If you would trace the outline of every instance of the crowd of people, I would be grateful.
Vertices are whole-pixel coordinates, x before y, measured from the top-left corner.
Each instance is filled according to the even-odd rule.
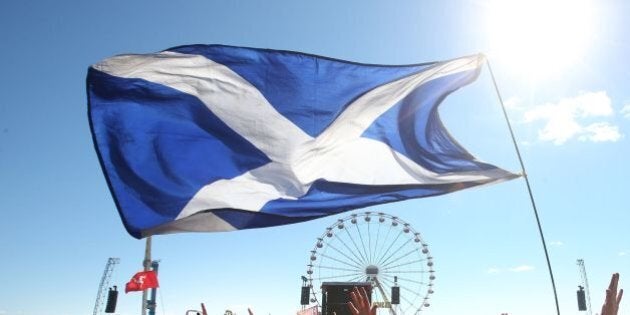
[[[369,300],[367,292],[364,288],[355,288],[350,294],[350,300],[348,303],[348,308],[352,315],[376,315],[377,308],[376,305],[372,305]],[[619,307],[623,294],[623,289],[618,289],[619,277],[619,273],[613,273],[608,289],[606,291],[606,297],[599,315],[618,315]],[[249,315],[253,315],[252,311],[248,308]]]

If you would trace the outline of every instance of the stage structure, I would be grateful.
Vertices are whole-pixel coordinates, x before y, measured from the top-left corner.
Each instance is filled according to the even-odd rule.
[[[581,280],[581,284],[577,293],[578,303],[578,309],[581,311],[586,311],[586,315],[592,315],[592,310],[591,303],[590,292],[586,270],[585,264],[583,259],[577,259],[577,263],[580,274]]]

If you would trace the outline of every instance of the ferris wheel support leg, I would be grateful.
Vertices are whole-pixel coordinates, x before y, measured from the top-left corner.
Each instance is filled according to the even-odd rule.
[[[392,315],[397,315],[387,295],[383,289],[381,284],[377,277],[374,277],[374,282],[375,282],[378,289],[383,297],[383,299],[386,305],[389,305],[390,313]]]

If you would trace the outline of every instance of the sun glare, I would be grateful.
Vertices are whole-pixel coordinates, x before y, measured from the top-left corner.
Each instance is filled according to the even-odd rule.
[[[536,79],[558,73],[582,59],[591,41],[594,26],[593,15],[593,8],[589,0],[495,0],[488,7],[487,25],[490,44],[489,58],[498,60],[502,63],[509,65],[512,70],[530,78]]]

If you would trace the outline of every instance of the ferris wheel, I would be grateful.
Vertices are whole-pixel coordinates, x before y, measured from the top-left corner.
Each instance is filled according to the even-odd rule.
[[[323,282],[370,282],[373,287],[372,303],[378,306],[377,314],[391,314],[395,315],[412,314],[419,314],[422,309],[430,306],[429,297],[433,292],[433,283],[435,279],[434,264],[427,245],[422,239],[420,233],[413,229],[409,224],[398,218],[381,212],[367,212],[353,214],[330,225],[318,239],[309,258],[307,269],[308,284],[311,289],[311,302],[321,306],[321,286]],[[392,303],[392,287],[398,287],[399,304]]]

